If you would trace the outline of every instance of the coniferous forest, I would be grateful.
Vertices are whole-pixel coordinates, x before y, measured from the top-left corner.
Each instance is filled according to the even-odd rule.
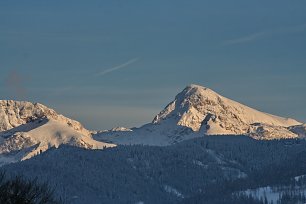
[[[207,137],[193,139],[170,146],[160,147],[138,145],[126,146],[120,146],[103,150],[89,150],[68,146],[62,146],[57,149],[52,149],[33,158],[22,162],[3,166],[2,170],[12,177],[19,175],[28,179],[36,179],[40,182],[49,184],[51,188],[55,188],[55,198],[65,203],[160,203],[277,203],[296,203],[305,201],[306,179],[302,175],[306,175],[306,141],[299,139],[290,139],[266,141],[256,140],[242,136],[205,136]],[[276,194],[277,199],[272,199],[270,194]]]

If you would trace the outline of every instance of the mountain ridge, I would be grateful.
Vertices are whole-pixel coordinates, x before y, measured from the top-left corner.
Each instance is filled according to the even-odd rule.
[[[199,137],[206,135],[247,135],[256,139],[268,139],[295,138],[302,137],[306,133],[302,123],[293,119],[281,117],[259,111],[237,102],[221,95],[208,88],[192,84],[184,88],[181,92],[176,95],[174,100],[167,105],[160,113],[155,116],[152,122],[141,127],[128,132],[127,131],[115,132],[110,131],[97,134],[94,137],[99,140],[111,141],[120,144],[138,144],[161,145],[167,145],[179,142],[183,140]]]
[[[140,144],[158,146],[162,146],[174,144],[189,139],[211,135],[246,135],[255,139],[260,139],[305,138],[306,134],[306,125],[293,119],[280,117],[259,111],[237,102],[222,96],[208,88],[193,84],[188,86],[175,96],[174,100],[167,105],[161,112],[154,117],[153,121],[138,128],[131,129],[122,127],[114,128],[108,131],[89,131],[79,122],[66,117],[58,113],[52,109],[39,103],[33,103],[24,101],[0,100],[0,164],[11,160],[18,161],[30,158],[52,147],[57,147],[63,144],[81,147],[89,149],[101,149],[105,147],[113,147],[117,144],[131,145],[132,144]]]
[[[78,131],[85,135],[90,135],[90,131],[84,128],[82,124],[77,121],[71,119],[59,114],[54,110],[42,104],[38,103],[33,103],[25,101],[5,100],[0,100],[0,116],[1,120],[0,125],[0,131],[6,131],[13,128],[18,126],[35,120],[40,118],[44,118],[59,120],[67,124],[77,131]]]
[[[77,121],[70,119],[39,103],[33,103],[24,101],[0,100],[0,165],[12,162],[28,159],[41,153],[53,147],[58,147],[63,144],[66,144],[80,147],[88,149],[102,149],[108,147],[113,147],[116,145],[97,141],[93,139],[90,131],[84,128],[82,124]]]
[[[208,88],[193,84],[188,86],[176,96],[174,101],[173,101],[162,111],[157,115],[153,121],[153,123],[159,123],[163,120],[172,119],[177,120],[177,125],[189,127],[194,131],[199,131],[203,122],[207,123],[213,119],[215,123],[218,120],[223,120],[227,119],[233,121],[238,122],[240,126],[248,124],[262,123],[268,125],[287,127],[297,125],[301,125],[302,123],[290,118],[285,118],[262,112],[259,111],[237,102],[220,95]],[[241,134],[245,132],[237,130],[230,127],[225,127],[226,132],[222,134]],[[213,131],[212,133],[208,132],[208,134],[212,134],[221,133]]]

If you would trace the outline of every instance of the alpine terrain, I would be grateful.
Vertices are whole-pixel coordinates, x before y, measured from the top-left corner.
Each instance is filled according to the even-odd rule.
[[[115,145],[96,141],[91,138],[91,133],[78,122],[65,117],[62,115],[58,114],[53,110],[39,103],[22,102],[9,100],[1,100],[0,105],[0,164],[22,160],[30,158],[40,153],[45,151],[51,147],[57,147],[62,144],[66,144],[91,149],[100,149],[106,147],[112,147]]]
[[[293,119],[276,116],[266,113],[261,112],[222,96],[208,88],[196,85],[189,85],[182,92],[178,94],[172,102],[154,118],[152,122],[141,127],[126,131],[111,131],[98,133],[95,138],[99,140],[110,141],[120,144],[137,144],[166,145],[178,142],[183,140],[206,135],[246,135],[256,139],[265,139],[296,138],[305,136],[305,125]]]
[[[54,191],[56,199],[63,202],[80,204],[89,203],[133,203],[137,204],[172,203],[246,204],[287,203],[287,199],[305,203],[306,199],[306,139],[305,141],[306,125],[293,119],[284,118],[261,112],[224,97],[207,88],[196,85],[189,85],[155,117],[153,121],[138,128],[128,128],[120,127],[104,131],[89,131],[78,122],[68,118],[41,104],[20,101],[0,100],[0,171],[6,172],[8,179],[19,175],[28,180],[36,179],[42,183],[47,182]]]

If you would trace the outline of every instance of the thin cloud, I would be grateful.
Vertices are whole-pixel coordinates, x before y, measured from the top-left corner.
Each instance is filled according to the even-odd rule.
[[[266,36],[266,32],[258,32],[260,33],[255,33],[248,36],[245,36],[240,38],[229,40],[224,43],[224,45],[230,45],[237,44],[246,43],[252,41],[253,41],[264,36],[265,34]]]
[[[234,39],[228,40],[223,43],[224,46],[230,45],[241,44],[251,42],[259,39],[262,38],[277,34],[282,33],[292,33],[301,32],[306,30],[306,24],[302,24],[300,25],[284,27],[277,28],[260,32],[254,33],[249,35]]]
[[[96,76],[103,76],[110,73],[120,69],[122,69],[138,61],[139,59],[140,58],[136,58],[132,59],[124,63],[111,68],[103,71],[97,74]]]

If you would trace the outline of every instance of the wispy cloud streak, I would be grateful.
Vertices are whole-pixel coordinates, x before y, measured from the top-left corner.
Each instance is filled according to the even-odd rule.
[[[259,33],[255,33],[248,36],[245,36],[240,38],[229,40],[224,43],[224,45],[230,45],[237,44],[246,43],[252,41],[253,41],[264,36],[265,34],[266,36],[266,32],[257,32]]]
[[[132,59],[122,64],[116,66],[109,69],[107,69],[97,74],[96,76],[103,76],[110,73],[120,69],[122,69],[128,66],[129,65],[134,63],[139,60],[139,58],[135,58],[133,59]]]
[[[223,43],[224,46],[230,45],[241,44],[251,42],[259,39],[262,38],[277,34],[282,33],[292,33],[301,32],[306,30],[306,24],[302,24],[300,25],[284,27],[277,28],[255,33],[249,35],[234,39],[228,40]]]

